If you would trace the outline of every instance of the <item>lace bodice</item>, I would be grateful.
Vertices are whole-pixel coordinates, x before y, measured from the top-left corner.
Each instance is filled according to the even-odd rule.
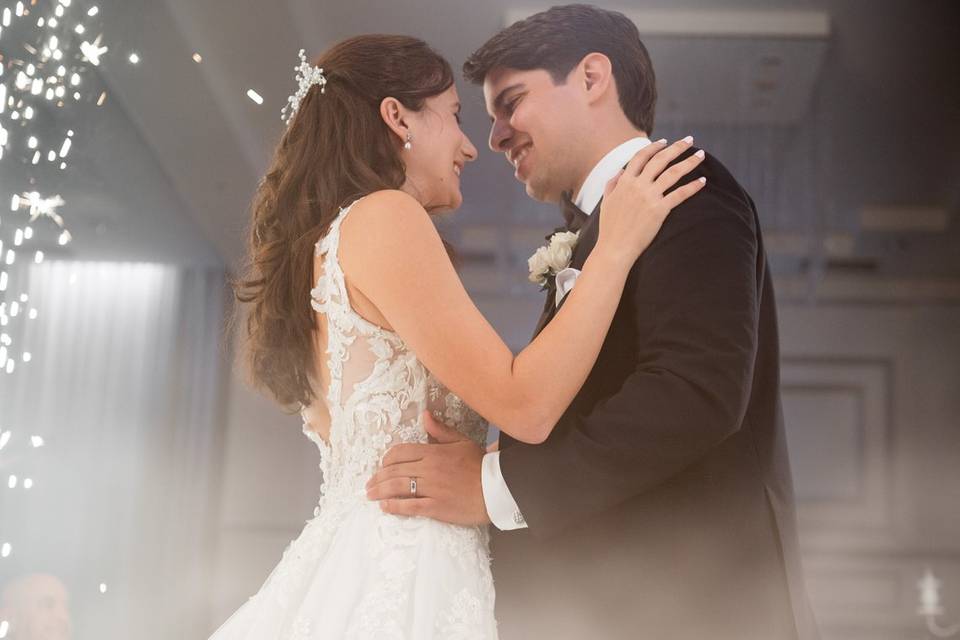
[[[339,212],[326,234],[316,245],[316,255],[322,259],[322,269],[315,287],[311,291],[311,307],[325,316],[327,329],[326,361],[330,382],[324,396],[330,419],[329,442],[323,440],[304,419],[304,433],[320,448],[323,479],[321,502],[334,496],[347,498],[365,495],[365,482],[376,472],[386,451],[394,444],[427,441],[420,414],[427,409],[439,420],[457,429],[483,446],[487,429],[486,422],[435,379],[396,333],[373,324],[354,311],[350,303],[338,254],[341,224],[351,210],[352,204]]]

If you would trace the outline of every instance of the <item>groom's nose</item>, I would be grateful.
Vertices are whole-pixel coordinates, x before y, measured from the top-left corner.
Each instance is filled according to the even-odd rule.
[[[501,152],[506,150],[505,146],[512,134],[512,129],[507,122],[497,117],[492,123],[488,143],[490,149],[496,152]]]

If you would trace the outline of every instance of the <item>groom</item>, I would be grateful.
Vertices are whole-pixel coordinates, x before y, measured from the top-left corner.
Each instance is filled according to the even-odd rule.
[[[723,166],[711,155],[684,181],[706,176],[705,189],[673,210],[657,238],[632,269],[618,310],[592,373],[547,440],[536,446],[501,437],[501,451],[485,454],[441,424],[427,427],[440,444],[396,446],[389,452],[370,492],[389,513],[424,515],[459,524],[493,523],[499,531],[492,541],[498,617],[503,640],[537,639],[804,640],[816,637],[801,577],[792,494],[779,397],[778,340],[773,290],[754,203]],[[569,227],[581,230],[570,267],[580,269],[596,242],[604,186],[637,151],[650,143],[656,97],[653,67],[634,24],[620,13],[571,4],[539,13],[502,30],[472,55],[463,67],[468,80],[482,85],[491,120],[490,148],[504,153],[531,198],[562,203]],[[398,464],[424,488],[419,501],[382,493],[380,481],[398,472]],[[557,313],[557,296],[551,287],[538,331]]]

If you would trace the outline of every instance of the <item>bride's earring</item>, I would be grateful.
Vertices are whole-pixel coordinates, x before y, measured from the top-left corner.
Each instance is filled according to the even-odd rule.
[[[406,137],[406,141],[402,147],[406,150],[411,150],[412,148],[412,135],[408,132]]]

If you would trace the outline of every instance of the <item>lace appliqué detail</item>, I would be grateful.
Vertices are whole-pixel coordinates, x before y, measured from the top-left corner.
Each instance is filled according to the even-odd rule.
[[[425,392],[428,373],[398,335],[371,323],[355,312],[350,305],[344,276],[337,256],[341,225],[349,209],[345,209],[333,222],[327,234],[317,243],[316,255],[323,258],[323,271],[311,293],[311,305],[315,311],[325,314],[327,322],[327,365],[331,379],[325,399],[331,420],[329,446],[321,446],[321,467],[324,477],[323,494],[353,495],[376,470],[390,444],[426,439],[419,417]],[[359,379],[349,388],[343,387],[346,376]],[[350,371],[351,359],[360,361]]]

